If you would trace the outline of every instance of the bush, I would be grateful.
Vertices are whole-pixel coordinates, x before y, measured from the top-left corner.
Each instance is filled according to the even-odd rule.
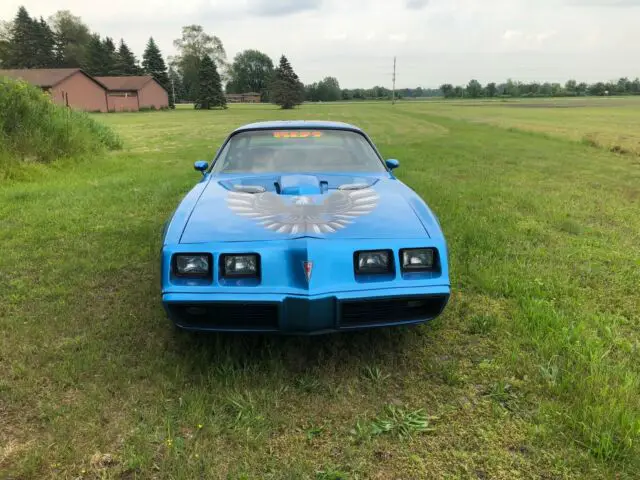
[[[118,149],[122,147],[121,140],[110,128],[94,120],[87,113],[75,111],[63,106],[56,105],[48,94],[38,88],[24,82],[0,77],[0,152],[5,159],[9,156],[20,161],[28,161],[49,162],[62,157],[70,157],[107,149]]]

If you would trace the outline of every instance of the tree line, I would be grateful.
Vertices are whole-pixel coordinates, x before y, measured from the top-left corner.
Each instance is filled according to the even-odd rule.
[[[221,38],[206,32],[201,25],[187,25],[182,28],[181,36],[172,42],[177,53],[165,60],[153,38],[148,41],[140,63],[123,38],[116,44],[113,39],[91,31],[82,20],[67,10],[59,11],[47,19],[31,17],[24,7],[20,7],[14,19],[9,22],[0,22],[0,68],[61,68],[78,67],[95,76],[130,75],[150,74],[169,92],[170,106],[176,101],[194,103],[195,107],[204,109],[226,107],[226,94],[255,92],[261,96],[262,101],[270,101],[288,109],[305,101],[320,102],[359,100],[384,100],[392,98],[405,99],[431,97],[460,98],[604,95],[640,94],[640,80],[624,78],[614,82],[599,82],[591,84],[570,80],[563,85],[559,83],[528,83],[509,80],[499,84],[492,82],[483,86],[478,80],[471,80],[466,86],[445,84],[436,89],[419,87],[399,89],[394,92],[385,87],[342,89],[337,78],[330,76],[311,84],[303,85],[287,58],[283,54],[277,66],[267,54],[253,48],[238,53],[229,63]]]
[[[564,84],[558,83],[519,82],[510,79],[503,83],[498,84],[491,82],[484,86],[478,80],[472,80],[465,86],[454,86],[450,84],[444,84],[440,86],[441,95],[446,98],[519,97],[563,97],[574,96],[635,95],[640,95],[640,79],[636,77],[633,81],[625,77],[615,81],[590,83],[581,82],[571,79]]]
[[[151,75],[166,89],[170,91],[169,79],[165,62],[160,51],[152,37],[148,41],[140,63],[124,40],[120,39],[117,47],[113,39],[91,32],[88,26],[79,18],[67,10],[58,11],[48,19],[31,17],[25,7],[21,6],[12,22],[3,22],[0,26],[0,68],[13,69],[36,68],[81,68],[93,76]],[[171,107],[173,99],[169,95]]]

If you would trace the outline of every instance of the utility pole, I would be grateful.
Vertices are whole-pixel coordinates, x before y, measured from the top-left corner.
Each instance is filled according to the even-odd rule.
[[[393,78],[392,76],[393,81],[392,98],[392,105],[395,105],[395,96],[396,76],[396,58],[394,55],[393,74]]]
[[[175,94],[174,77],[174,75],[173,74],[171,77],[172,94],[173,100],[174,107],[176,103]]]

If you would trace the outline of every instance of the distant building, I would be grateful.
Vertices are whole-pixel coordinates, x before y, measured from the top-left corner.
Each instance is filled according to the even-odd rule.
[[[101,76],[94,79],[104,86],[107,91],[108,111],[137,111],[141,109],[159,109],[168,108],[169,99],[167,91],[151,76]]]
[[[261,94],[254,92],[247,92],[249,93],[235,94],[226,94],[227,103],[261,103]]]
[[[64,69],[26,69],[0,70],[0,77],[8,77],[22,80],[39,87],[50,94],[54,102],[76,109],[92,112],[94,111],[107,112],[107,92],[104,86],[79,68],[66,68]]]

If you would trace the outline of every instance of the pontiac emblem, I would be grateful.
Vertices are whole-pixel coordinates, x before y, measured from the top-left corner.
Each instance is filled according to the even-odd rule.
[[[307,261],[303,261],[303,267],[305,275],[308,284],[310,282],[313,266],[313,262]]]

